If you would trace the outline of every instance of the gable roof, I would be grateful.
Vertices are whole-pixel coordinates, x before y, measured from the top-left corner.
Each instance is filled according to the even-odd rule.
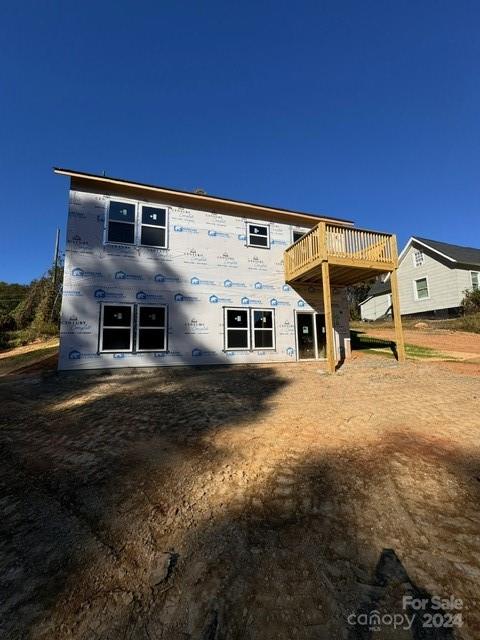
[[[333,221],[342,226],[353,226],[353,221],[334,217],[292,210],[226,198],[200,193],[175,189],[90,173],[83,172],[65,168],[53,167],[54,173],[68,176],[78,184],[95,184],[100,188],[105,189],[109,186],[139,195],[154,195],[174,204],[182,206],[189,205],[193,207],[202,205],[210,210],[233,214],[237,211],[247,217],[273,215],[290,220],[292,224],[307,225],[316,224],[322,220]]]
[[[480,265],[480,249],[451,244],[418,237],[414,237],[413,239],[422,244],[458,263],[469,265]]]

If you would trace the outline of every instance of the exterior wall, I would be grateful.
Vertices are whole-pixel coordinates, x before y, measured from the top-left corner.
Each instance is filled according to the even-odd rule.
[[[457,284],[458,290],[461,294],[461,298],[463,299],[465,290],[472,290],[472,282],[471,273],[476,272],[480,274],[480,266],[476,268],[460,269],[456,269]],[[479,278],[480,281],[480,275]]]
[[[402,315],[422,313],[439,309],[447,309],[459,306],[463,297],[462,289],[459,285],[458,270],[447,265],[447,261],[439,261],[440,257],[433,253],[427,253],[428,250],[418,246],[424,253],[424,264],[418,267],[414,267],[413,255],[416,248],[413,243],[399,265],[398,272],[400,307]],[[429,299],[415,300],[414,280],[427,276],[429,293]]]
[[[386,294],[375,296],[367,300],[360,305],[361,320],[376,320],[384,316],[391,307],[391,294]]]
[[[268,220],[262,222],[270,225],[271,249],[246,247],[246,218],[164,205],[161,201],[151,202],[169,210],[169,249],[102,243],[109,196],[72,189],[70,193],[61,324],[60,369],[82,369],[117,367],[207,364],[226,364],[248,362],[291,361],[296,359],[295,311],[313,309],[323,312],[321,288],[312,287],[295,290],[284,283],[283,252],[292,241],[292,229],[305,231],[309,229]],[[123,304],[168,305],[168,351],[155,353],[99,353],[99,327],[100,307],[103,302]],[[223,307],[249,307],[274,309],[276,348],[272,351],[224,351]],[[348,306],[344,289],[334,289],[332,293],[337,358],[343,356],[349,336]]]

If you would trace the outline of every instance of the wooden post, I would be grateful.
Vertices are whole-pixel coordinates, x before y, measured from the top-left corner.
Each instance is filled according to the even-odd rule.
[[[392,298],[392,308],[395,330],[397,355],[399,362],[405,362],[405,351],[401,316],[399,295],[398,288],[397,269],[394,269],[391,273],[390,277]]]
[[[333,325],[331,298],[330,281],[329,266],[328,262],[324,261],[322,263],[322,275],[323,297],[325,320],[326,340],[327,370],[331,373],[335,373],[335,351]]]

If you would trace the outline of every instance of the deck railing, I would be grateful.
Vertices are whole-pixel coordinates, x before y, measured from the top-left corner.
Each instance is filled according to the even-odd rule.
[[[395,236],[389,234],[349,227],[343,227],[324,222],[321,222],[285,250],[285,274],[287,282],[326,260],[332,263],[355,267],[363,267],[368,268],[374,265],[385,266],[385,271],[393,269],[396,265],[396,251]]]

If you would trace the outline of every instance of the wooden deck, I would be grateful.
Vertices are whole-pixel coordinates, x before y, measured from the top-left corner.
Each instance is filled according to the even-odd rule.
[[[382,273],[389,272],[392,294],[392,303],[396,336],[397,357],[400,362],[406,361],[401,320],[397,276],[398,260],[396,235],[349,227],[345,227],[322,221],[296,242],[286,249],[284,259],[285,281],[294,287],[298,284],[322,284],[326,334],[326,347],[328,370],[333,373],[336,367],[331,295],[331,286],[347,286],[367,280]]]
[[[313,283],[322,279],[322,263],[327,262],[330,266],[330,280],[332,285],[344,286],[363,281],[384,272],[390,272],[396,269],[398,261],[396,239],[393,234],[382,233],[360,229],[337,226],[326,222],[321,222],[285,251],[285,279],[287,283]]]

